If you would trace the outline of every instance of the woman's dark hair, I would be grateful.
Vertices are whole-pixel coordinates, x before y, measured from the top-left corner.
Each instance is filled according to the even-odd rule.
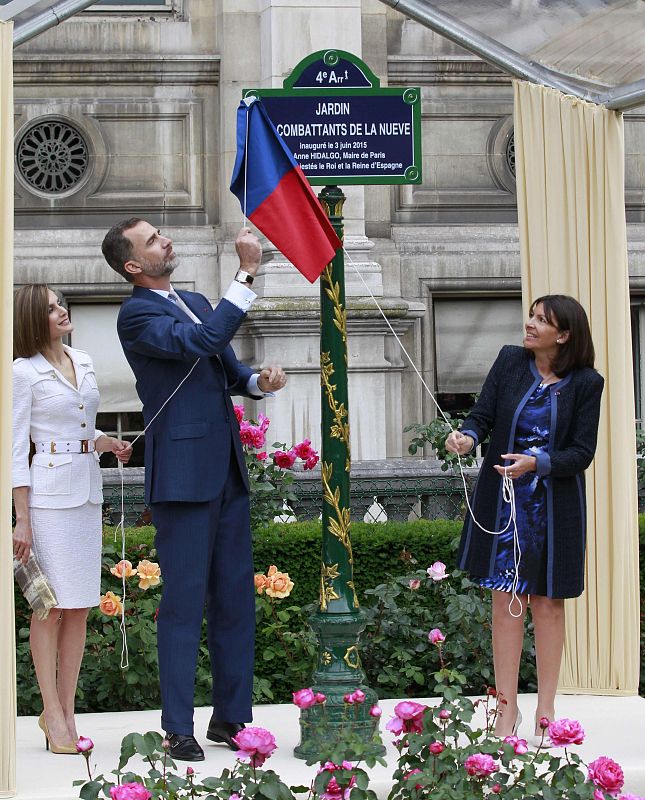
[[[562,377],[574,369],[579,369],[585,367],[594,367],[595,354],[588,318],[584,309],[577,300],[570,296],[554,294],[540,297],[533,301],[528,313],[533,313],[536,306],[541,303],[544,310],[544,315],[550,324],[562,332],[568,332],[569,336],[565,343],[558,345],[558,353],[552,364],[553,371],[558,377]]]
[[[46,284],[27,284],[14,292],[13,309],[13,359],[21,357],[28,358],[48,347],[50,343],[49,316],[48,310],[49,304],[49,290]]]

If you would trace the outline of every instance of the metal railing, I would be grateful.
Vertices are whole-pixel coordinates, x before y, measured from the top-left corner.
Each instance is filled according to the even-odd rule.
[[[392,459],[385,461],[353,462],[351,478],[351,518],[355,521],[379,522],[424,519],[461,519],[464,513],[464,495],[461,477],[441,470],[441,463],[432,459]],[[322,509],[322,489],[319,469],[308,472],[296,471],[293,490],[298,499],[291,505],[292,514],[286,513],[284,518],[306,521],[319,519]],[[150,516],[144,503],[143,468],[125,468],[124,473],[123,507],[127,526],[149,524]],[[119,469],[105,469],[104,473],[104,521],[110,524],[118,523],[121,513],[121,481]],[[467,484],[472,491],[477,469],[465,470]]]

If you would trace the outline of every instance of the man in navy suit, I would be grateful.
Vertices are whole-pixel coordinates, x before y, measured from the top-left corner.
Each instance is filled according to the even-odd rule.
[[[194,684],[203,612],[206,605],[207,633],[213,681],[213,713],[206,737],[238,749],[232,739],[251,717],[255,616],[247,473],[231,394],[260,398],[284,387],[287,379],[281,367],[267,367],[256,373],[238,361],[230,343],[256,296],[250,288],[261,261],[261,243],[248,229],[242,229],[235,243],[241,269],[214,310],[204,295],[174,290],[169,279],[177,264],[171,240],[143,219],[124,220],[110,229],[101,245],[104,256],[111,267],[135,286],[131,296],[124,301],[116,324],[122,347],[136,378],[136,388],[143,405],[145,435],[145,493],[157,531],[155,541],[164,583],[157,624],[163,728],[167,734],[173,759],[203,761],[205,754],[193,735]]]

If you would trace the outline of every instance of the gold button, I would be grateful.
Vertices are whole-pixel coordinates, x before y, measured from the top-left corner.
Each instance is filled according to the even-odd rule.
[[[48,466],[51,467],[52,467],[55,465],[51,462],[49,462]]]
[[[86,427],[86,423],[84,422],[82,422],[81,425],[81,427],[85,428]]]
[[[80,410],[84,409],[84,404],[82,403],[78,406]]]

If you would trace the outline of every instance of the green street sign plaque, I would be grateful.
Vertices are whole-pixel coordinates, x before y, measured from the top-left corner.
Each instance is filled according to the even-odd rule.
[[[300,62],[285,81],[283,89],[256,89],[243,91],[245,96],[254,95],[261,98],[271,120],[300,165],[312,185],[365,184],[421,184],[420,107],[420,88],[380,88],[380,81],[362,61],[351,53],[339,50],[326,50],[312,54]]]

